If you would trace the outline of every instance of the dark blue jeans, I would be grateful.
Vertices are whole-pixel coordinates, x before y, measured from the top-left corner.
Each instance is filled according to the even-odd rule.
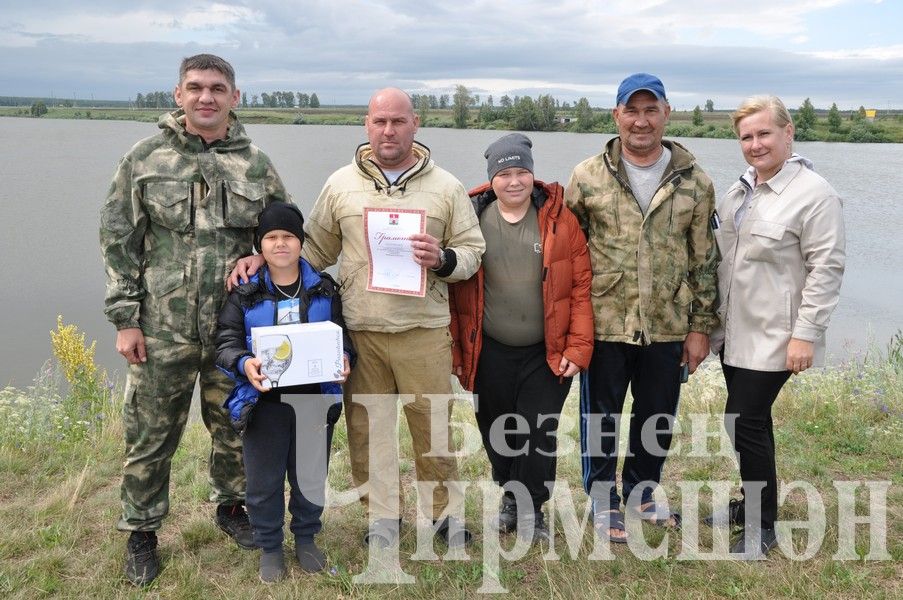
[[[285,509],[284,486],[287,476],[290,487],[289,511],[291,515],[290,529],[298,543],[310,543],[322,527],[320,518],[324,507],[306,499],[298,484],[296,466],[296,425],[294,409],[290,405],[272,401],[259,401],[254,409],[243,438],[243,457],[247,479],[246,504],[255,544],[266,552],[281,549],[284,537],[283,530]],[[331,408],[327,420],[326,429],[327,459],[330,451],[333,429],[341,410],[341,403]]]
[[[580,398],[581,420],[581,454],[584,489],[595,501],[597,510],[618,509],[622,498],[626,501],[635,487],[644,481],[640,503],[651,502],[654,487],[659,481],[672,436],[667,418],[676,415],[680,390],[680,365],[684,342],[659,342],[644,346],[615,342],[596,341],[589,368],[581,375]],[[629,420],[628,454],[624,460],[622,475],[622,496],[618,494],[615,479],[618,456],[616,417],[620,418],[629,384],[634,399]],[[654,423],[656,432],[643,441],[641,433],[648,419],[655,420],[646,426],[651,432]],[[627,425],[625,417],[620,426]]]

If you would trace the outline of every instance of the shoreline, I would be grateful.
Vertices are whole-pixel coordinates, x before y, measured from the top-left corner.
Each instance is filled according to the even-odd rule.
[[[297,109],[291,108],[238,108],[234,110],[243,124],[363,126],[367,107],[350,106]],[[819,117],[814,128],[797,133],[796,141],[864,143],[903,143],[903,115],[894,113],[871,121],[865,119],[851,120],[847,118],[837,130],[830,131],[825,118]],[[51,106],[41,117],[32,117],[29,107],[21,106],[0,107],[0,117],[84,120],[118,120],[156,123],[160,116],[171,109],[141,109],[112,107],[75,107]],[[702,124],[694,124],[694,111],[672,111],[665,137],[736,139],[730,120],[731,111],[721,110],[702,113]],[[554,127],[543,131],[579,133],[617,134],[617,130],[610,118],[610,112],[603,109],[594,109],[595,123],[589,130],[579,130],[571,111],[558,110]],[[451,109],[431,109],[421,120],[421,128],[455,128]],[[466,129],[474,130],[522,131],[503,119],[480,123],[477,110],[473,108]]]

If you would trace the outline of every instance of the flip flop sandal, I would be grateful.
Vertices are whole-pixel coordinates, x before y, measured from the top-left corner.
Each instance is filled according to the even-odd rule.
[[[661,510],[654,502],[644,509],[637,507],[631,508],[631,511],[644,521],[656,526],[677,530],[681,530],[682,520],[681,514],[677,512],[669,512]],[[673,519],[674,525],[669,524]]]
[[[597,534],[600,538],[616,543],[627,543],[628,538],[626,535],[622,537],[617,537],[613,536],[609,533],[609,529],[612,529],[626,532],[625,523],[625,516],[623,512],[619,510],[612,510],[608,511],[603,511],[599,512],[594,515],[594,527]]]

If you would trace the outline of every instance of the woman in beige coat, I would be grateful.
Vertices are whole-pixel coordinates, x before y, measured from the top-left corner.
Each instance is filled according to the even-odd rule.
[[[776,545],[777,483],[771,406],[789,376],[824,363],[824,332],[838,299],[844,267],[844,231],[841,201],[834,189],[812,170],[812,162],[792,152],[794,127],[787,109],[776,96],[760,96],[747,99],[731,117],[749,168],[717,204],[716,236],[723,259],[718,269],[721,329],[713,335],[713,350],[720,354],[728,392],[724,421],[738,455],[744,497],[705,519],[711,525],[746,526],[730,550],[741,558],[759,558]]]

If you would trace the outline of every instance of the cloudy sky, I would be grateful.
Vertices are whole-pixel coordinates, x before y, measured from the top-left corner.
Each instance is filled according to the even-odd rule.
[[[612,106],[618,82],[630,72],[647,71],[661,76],[675,108],[688,109],[711,98],[718,108],[734,108],[743,97],[756,93],[775,93],[793,107],[809,96],[818,108],[836,102],[841,107],[903,108],[903,2],[896,0],[733,0],[713,1],[691,0],[427,0],[223,1],[207,3],[184,2],[172,13],[173,3],[111,0],[91,1],[0,0],[0,95],[71,97],[126,100],[140,92],[173,88],[180,58],[200,51],[221,54],[236,67],[239,87],[251,94],[279,90],[317,92],[322,104],[365,104],[373,89],[393,84],[414,93],[448,93],[459,82],[482,96],[551,94],[564,102],[586,96],[594,106]]]

